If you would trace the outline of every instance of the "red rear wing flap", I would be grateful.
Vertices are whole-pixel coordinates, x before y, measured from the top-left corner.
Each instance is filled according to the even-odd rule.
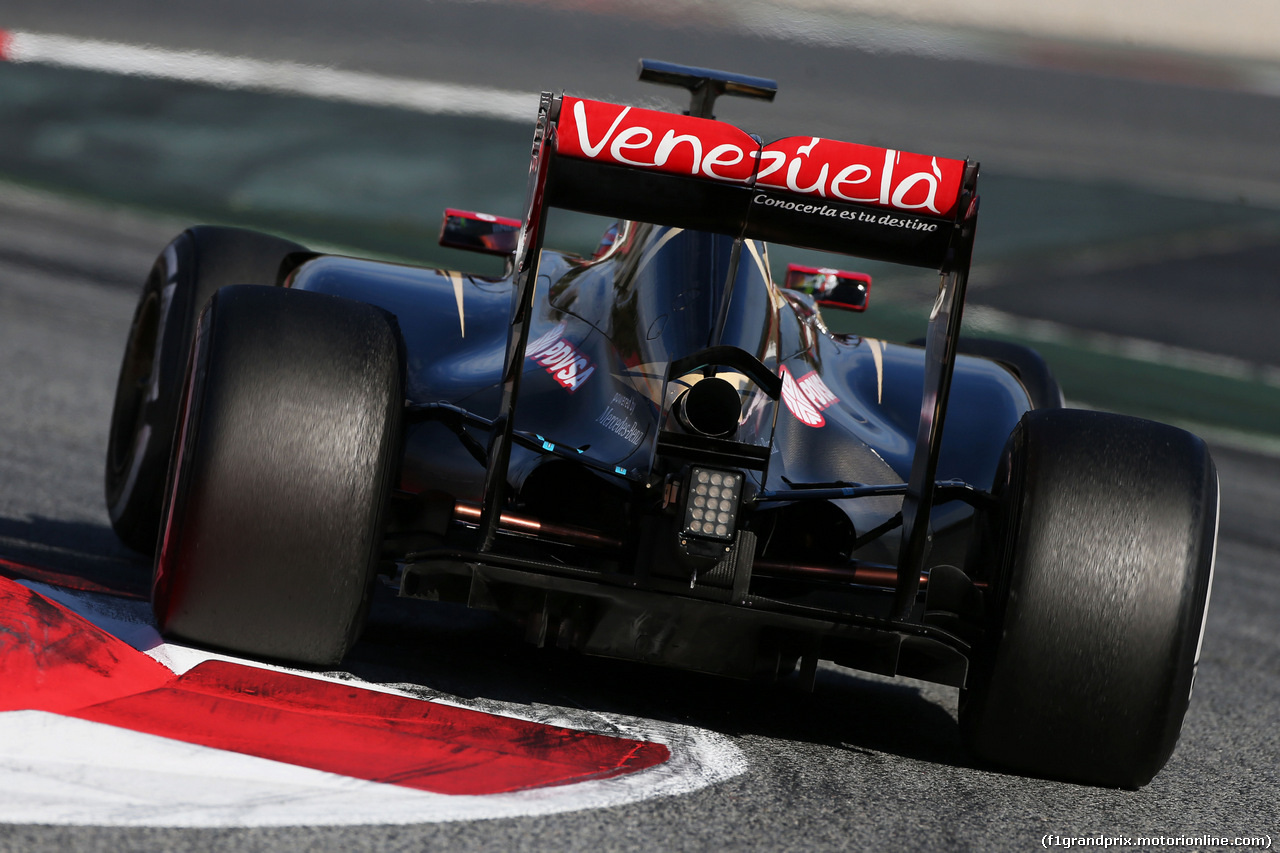
[[[813,137],[789,137],[765,144],[734,126],[716,121],[565,96],[553,125],[545,201],[554,207],[696,229],[926,267],[942,267],[956,227],[971,210],[972,187],[964,188],[968,162]]]

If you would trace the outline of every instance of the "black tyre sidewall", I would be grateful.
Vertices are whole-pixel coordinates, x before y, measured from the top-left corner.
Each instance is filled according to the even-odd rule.
[[[1050,367],[1040,354],[1029,347],[1020,344],[994,339],[963,336],[958,340],[958,354],[980,357],[995,362],[1003,367],[1017,379],[1026,391],[1034,409],[1056,409],[1064,407],[1064,397],[1060,386]],[[924,346],[925,340],[921,338],[910,341],[913,346]]]
[[[200,315],[188,360],[180,396],[180,405],[167,473],[151,593],[151,603],[160,631],[166,631],[175,585],[181,583],[182,575],[176,564],[176,554],[182,540],[183,524],[187,514],[191,481],[190,467],[193,456],[187,449],[198,444],[207,367],[207,354],[211,345],[211,326],[216,307],[212,301]]]
[[[1027,391],[1035,410],[1063,408],[1064,399],[1059,383],[1044,359],[1033,349],[1019,344],[993,339],[963,337],[960,342],[960,353],[978,356],[997,362],[1014,373]]]
[[[199,312],[218,288],[231,284],[275,284],[283,264],[290,255],[307,251],[298,244],[254,231],[214,226],[197,226],[181,234],[159,255],[143,287],[135,314],[119,376],[109,436],[104,493],[113,529],[126,545],[143,553],[154,554],[188,357]],[[130,362],[143,347],[150,352],[149,391],[141,405],[132,404],[137,365]],[[153,337],[151,346],[138,346]]]
[[[164,486],[194,318],[194,255],[191,237],[186,232],[173,241],[157,259],[143,289],[131,328],[118,383],[109,437],[105,483],[108,512],[115,532],[127,546],[147,554],[155,550],[160,512],[159,496]],[[144,339],[154,338],[150,351],[151,366],[146,379],[147,397],[137,408],[128,405],[133,391],[128,386],[137,381],[137,365],[129,362]],[[166,302],[165,291],[171,287],[171,296]]]

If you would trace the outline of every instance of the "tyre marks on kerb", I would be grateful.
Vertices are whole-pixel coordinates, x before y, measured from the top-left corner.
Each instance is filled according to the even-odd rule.
[[[0,653],[6,687],[0,709],[45,711],[353,777],[439,793],[482,795],[606,778],[659,765],[669,757],[665,746],[513,719],[227,661],[207,661],[180,675],[58,605],[12,582],[0,578],[0,608],[10,629]]]
[[[173,673],[159,663],[54,602],[7,578],[0,577],[0,682],[5,686],[0,698],[0,711],[33,710],[68,713],[155,689],[174,679]]]
[[[740,773],[745,765],[737,749],[718,736],[685,727],[586,713],[540,722],[465,708],[453,702],[425,701],[372,685],[314,677],[163,643],[146,620],[145,605],[38,585],[32,590],[0,576],[0,712],[0,821],[115,825],[229,826],[422,822],[550,813],[611,805],[694,790]]]

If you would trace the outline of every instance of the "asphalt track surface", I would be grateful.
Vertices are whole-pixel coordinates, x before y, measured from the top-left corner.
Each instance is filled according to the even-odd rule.
[[[1218,200],[1280,201],[1280,166],[1271,143],[1280,133],[1280,99],[1232,89],[1229,77],[1188,58],[1055,50],[1028,44],[1014,64],[947,58],[945,44],[927,49],[925,56],[879,49],[872,35],[862,39],[863,50],[849,47],[867,22],[833,22],[784,39],[751,33],[735,6],[760,7],[763,3],[708,3],[706,14],[689,14],[690,3],[579,2],[575,0],[495,2],[414,2],[378,0],[353,4],[335,0],[228,0],[175,7],[160,0],[118,0],[108,11],[92,0],[5,0],[2,27],[262,58],[301,61],[417,79],[444,80],[523,91],[560,90],[591,97],[684,106],[677,90],[662,91],[634,80],[634,61],[643,55],[778,79],[781,93],[773,104],[736,103],[721,113],[763,135],[814,134],[975,159],[1026,174],[1099,178],[1167,188]],[[881,43],[888,48],[894,34],[883,33]]]
[[[1273,521],[1280,498],[1280,460],[1217,449],[1224,499],[1216,581],[1199,677],[1179,748],[1162,774],[1140,792],[1118,792],[1011,776],[975,766],[960,747],[954,715],[956,692],[910,682],[891,682],[824,667],[812,696],[787,687],[765,690],[684,674],[538,652],[495,623],[452,613],[440,623],[428,611],[383,600],[349,671],[376,682],[411,682],[457,696],[623,714],[703,727],[726,735],[744,754],[749,768],[742,775],[693,794],[545,817],[385,827],[274,829],[145,829],[9,825],[0,828],[0,849],[374,850],[461,849],[808,849],[889,848],[1029,849],[1045,835],[1276,834],[1280,783],[1280,651],[1274,615],[1280,607],[1279,536]],[[0,398],[6,402],[0,437],[0,551],[7,558],[123,588],[145,588],[148,565],[114,541],[101,502],[101,469],[116,361],[134,303],[134,279],[174,226],[9,190],[0,202]]]
[[[195,830],[0,826],[0,849],[380,850],[459,849],[1029,849],[1045,835],[1280,835],[1280,649],[1275,614],[1280,611],[1280,534],[1273,522],[1280,502],[1280,459],[1214,447],[1224,491],[1216,581],[1197,686],[1178,751],[1154,782],[1139,792],[1115,792],[1010,776],[973,765],[961,748],[954,720],[955,691],[823,668],[812,696],[787,688],[761,690],[705,678],[533,651],[497,623],[453,613],[441,622],[423,610],[380,600],[369,635],[352,656],[351,672],[373,681],[415,683],[465,698],[612,712],[703,727],[728,736],[747,758],[746,773],[694,794],[546,817],[385,827]],[[114,540],[101,503],[101,471],[114,377],[137,286],[155,253],[182,225],[5,188],[0,208],[0,557],[60,570],[113,586],[145,587],[148,565]],[[229,42],[244,52],[351,63],[403,74],[445,74],[497,85],[530,79],[530,89],[590,78],[596,96],[629,96],[630,61],[638,52],[739,68],[748,47],[761,66],[744,69],[790,79],[798,99],[781,108],[780,121],[803,115],[812,130],[863,139],[847,127],[815,128],[812,118],[830,114],[831,79],[857,77],[859,58],[762,42],[705,39],[642,22],[626,22],[634,44],[607,43],[592,16],[483,5],[434,7],[430,33],[411,6],[389,3],[385,32],[348,25],[338,4],[309,6],[314,24],[288,36],[289,4],[248,4],[207,19],[149,17],[145,3],[121,3],[106,22],[91,4],[9,3],[5,25],[207,48]],[[1022,168],[1051,167],[1061,175],[1090,171],[1105,147],[1113,174],[1168,188],[1185,174],[1186,153],[1207,165],[1186,192],[1222,200],[1245,185],[1268,191],[1269,147],[1280,113],[1275,100],[1160,84],[958,64],[954,90],[995,92],[980,121],[958,124],[936,110],[904,109],[903,100],[934,107],[940,68],[928,61],[880,57],[877,131],[907,147],[924,148],[956,128],[992,162],[1002,153]],[[1195,345],[1264,363],[1277,363],[1264,329],[1233,338],[1227,333],[1266,292],[1254,270],[1275,270],[1271,243],[1196,254],[1206,274],[1238,282],[1239,304]],[[1003,306],[1032,317],[1076,310],[1079,325],[1134,327],[1089,300],[1070,300],[1078,279],[1056,288],[1066,307],[1026,303],[1025,288],[1010,288]],[[1035,122],[1037,84],[1060,88],[1081,113]],[[1125,276],[1129,317],[1144,316],[1169,300]],[[1197,327],[1176,306],[1158,315],[1180,342]],[[1161,260],[1109,265],[1146,270],[1149,284],[1171,275]],[[556,33],[572,35],[578,50],[556,49]],[[1211,115],[1212,121],[1187,123],[1187,109]],[[1194,295],[1195,277],[1187,277],[1178,292]],[[474,32],[485,32],[489,48],[477,49]],[[449,24],[473,41],[449,37]],[[604,71],[622,55],[622,72]],[[1080,130],[1103,120],[1102,133]]]

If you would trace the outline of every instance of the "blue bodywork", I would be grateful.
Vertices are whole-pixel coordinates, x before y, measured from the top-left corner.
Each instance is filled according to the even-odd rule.
[[[687,376],[664,389],[663,372],[670,362],[708,346],[726,288],[731,288],[720,341],[755,355],[774,373],[785,370],[799,387],[821,379],[821,425],[806,424],[787,400],[775,402],[751,382],[739,381],[743,412],[736,440],[771,448],[767,473],[750,472],[755,489],[784,489],[795,483],[851,482],[881,484],[905,482],[913,462],[924,378],[924,350],[920,347],[828,332],[811,297],[779,288],[770,277],[766,244],[747,240],[730,285],[732,239],[720,235],[631,223],[605,255],[591,260],[547,250],[542,253],[516,428],[580,452],[603,468],[622,468],[643,479],[651,471],[655,434],[673,396],[699,377]],[[496,417],[512,299],[512,280],[323,255],[301,265],[288,281],[292,287],[347,297],[380,306],[395,315],[405,342],[408,404],[451,403],[487,418]],[[957,360],[938,474],[940,480],[961,480],[980,490],[990,489],[1005,440],[1031,403],[1021,383],[1006,368],[985,359],[961,356]],[[480,502],[485,470],[448,427],[430,420],[409,426],[400,487],[409,494],[439,489],[460,502]],[[900,496],[838,500],[831,503],[851,522],[844,535],[849,541],[900,511]],[[516,447],[508,476],[515,495],[540,466],[566,464],[560,457]],[[954,502],[934,508],[933,525],[937,531],[962,528],[972,511]],[[865,546],[857,556],[884,564],[896,560],[897,536],[887,536]],[[534,350],[559,345],[562,353],[549,370]],[[601,475],[601,486],[630,489],[632,481]],[[827,525],[830,518],[819,511],[807,514]]]

